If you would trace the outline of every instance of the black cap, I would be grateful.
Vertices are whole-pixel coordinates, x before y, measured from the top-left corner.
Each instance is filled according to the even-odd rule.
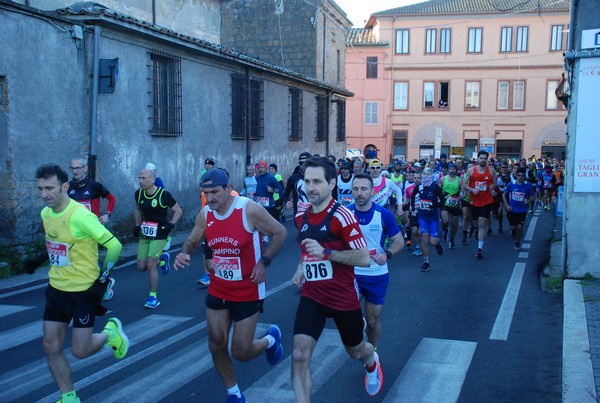
[[[215,160],[211,157],[210,157],[205,160],[205,164],[215,165]]]

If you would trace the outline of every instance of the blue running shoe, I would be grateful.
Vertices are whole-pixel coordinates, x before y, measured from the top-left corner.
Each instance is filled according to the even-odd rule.
[[[243,394],[241,394],[241,397],[237,397],[236,395],[228,395],[228,398],[225,403],[245,403],[247,402]]]
[[[159,262],[162,261],[166,262],[161,267],[159,264],[159,267],[164,275],[167,275],[170,271],[170,254],[166,252],[160,256],[160,258]]]
[[[412,252],[412,255],[415,256],[420,256],[422,255],[422,251],[421,248],[417,248],[416,250]]]
[[[145,304],[144,303],[144,308],[154,309],[160,305],[160,303],[157,298],[153,296],[149,296]]]
[[[270,348],[266,349],[267,360],[270,365],[275,365],[282,359],[283,353],[283,347],[281,343],[281,332],[277,325],[271,325],[268,330],[267,335],[271,335],[275,339],[275,343]]]
[[[197,280],[197,284],[200,285],[207,285],[207,287],[210,283],[210,275],[207,273],[205,273],[202,277]]]

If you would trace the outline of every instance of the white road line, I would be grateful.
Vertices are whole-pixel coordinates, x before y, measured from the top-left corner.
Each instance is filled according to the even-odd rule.
[[[528,242],[532,240],[533,238],[534,233],[538,218],[539,217],[533,217],[530,222],[525,236],[523,240]]]
[[[512,275],[504,295],[503,300],[490,335],[490,340],[496,340],[507,341],[508,336],[521,284],[525,266],[525,263],[517,262],[514,267]]]
[[[424,402],[441,403],[457,401],[469,367],[473,357],[477,343],[464,341],[423,338],[402,371],[383,401],[389,403],[412,402]],[[382,366],[385,382],[385,364],[382,362]]]
[[[531,244],[527,243],[523,243],[521,246],[522,249],[530,249]]]
[[[565,280],[563,285],[564,289],[564,318],[562,382],[562,402],[597,402],[593,370],[591,358],[585,307],[581,285],[578,280]]]
[[[48,369],[46,359],[42,358],[26,365],[19,367],[14,364],[15,369],[2,375],[0,379],[0,402],[17,400],[24,395],[53,382],[52,377]],[[130,340],[131,346],[145,341],[184,322],[194,318],[160,315],[151,315],[130,324],[125,324],[124,329]],[[83,369],[113,355],[112,350],[103,349],[94,355],[83,360],[74,359],[70,347],[64,351],[71,365],[73,372]],[[41,320],[38,328],[42,329]]]
[[[24,293],[33,291],[41,288],[45,288],[47,286],[47,282],[45,282],[45,283],[33,286],[32,286],[18,290],[13,291],[5,293],[1,295],[0,294],[0,299],[2,299],[10,297],[15,295],[19,295]]]
[[[34,306],[9,305],[0,305],[0,317],[9,316],[7,315],[12,315],[12,314],[35,308]]]
[[[0,333],[0,352],[14,347],[31,341],[41,337],[43,333],[42,325],[43,321],[41,319],[27,324]]]
[[[523,259],[527,259],[528,257],[528,252],[520,252],[518,256],[518,258]]]
[[[353,361],[353,365],[361,366],[361,363],[350,359],[340,340],[338,330],[324,329],[316,345],[313,355],[313,361],[311,367],[312,383],[312,388],[313,394],[328,382],[331,375],[333,374],[349,360]],[[276,402],[294,402],[295,398],[291,382],[291,377],[289,369],[292,364],[292,356],[290,351],[288,357],[243,392],[248,401],[263,402],[271,401]]]

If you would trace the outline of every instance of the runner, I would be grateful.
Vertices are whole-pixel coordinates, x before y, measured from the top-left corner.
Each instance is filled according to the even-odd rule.
[[[374,181],[373,198],[373,202],[385,208],[390,202],[390,197],[395,193],[397,205],[389,207],[391,211],[395,213],[395,215],[400,216],[402,215],[402,210],[401,206],[403,199],[402,191],[391,179],[383,177],[381,174],[382,170],[382,165],[379,159],[373,159],[369,164],[369,172]]]
[[[517,184],[510,182],[507,186],[502,196],[507,213],[511,231],[514,236],[515,242],[515,250],[520,251],[522,246],[520,244],[528,206],[530,199],[535,197],[535,192],[531,184],[525,181],[526,171],[524,168],[519,168],[517,172]]]
[[[285,216],[283,210],[283,200],[281,197],[281,192],[273,192],[273,197],[275,205],[277,212],[278,221],[285,222]],[[278,173],[278,168],[276,164],[272,163],[269,166],[269,173],[274,176],[281,186],[281,189],[284,189],[284,185],[283,178],[279,172]]]
[[[294,327],[294,350],[292,356],[292,383],[297,402],[309,402],[311,398],[312,379],[310,369],[310,364],[314,349],[328,317],[333,317],[346,350],[352,358],[363,361],[366,371],[364,382],[368,395],[375,395],[380,392],[383,382],[383,376],[378,357],[371,344],[363,339],[363,317],[357,292],[353,266],[367,267],[370,263],[367,244],[354,215],[332,198],[331,193],[335,185],[335,166],[325,158],[313,157],[305,163],[305,184],[309,199],[312,204],[310,209],[297,214],[295,220],[300,231],[297,238],[301,249],[301,258],[292,281],[301,289],[301,298],[297,309]]]
[[[267,210],[267,211],[275,220],[279,221],[279,217],[273,196],[275,192],[279,193],[284,191],[282,186],[273,175],[268,172],[268,165],[266,161],[262,160],[255,165],[258,167],[258,173],[256,177],[257,184],[255,198],[257,203]]]
[[[69,183],[69,197],[82,204],[96,215],[102,224],[106,225],[110,219],[116,203],[116,199],[103,184],[95,181],[88,177],[88,167],[86,159],[78,157],[71,160],[69,168],[73,174],[73,178]],[[101,208],[100,198],[106,198],[108,202],[105,213],[101,213]]]
[[[411,203],[412,195],[416,188],[421,184],[422,174],[421,172],[413,172],[413,178],[414,180],[412,184],[407,185],[405,189],[404,202],[406,206],[406,213],[408,216],[408,222],[410,229],[410,236],[407,242],[408,249],[411,247],[411,240],[414,240],[415,249],[412,253],[413,256],[421,256],[422,254],[421,243],[419,231],[419,223],[416,211],[411,211]],[[415,207],[418,208],[419,200],[415,198]]]
[[[544,168],[542,175],[542,186],[543,190],[542,203],[544,210],[549,211],[551,207],[550,207],[552,195],[553,195],[556,181],[556,178],[552,172],[552,168],[548,163]]]
[[[377,351],[378,341],[381,335],[381,325],[380,318],[389,282],[388,266],[387,262],[403,248],[404,244],[401,233],[394,216],[390,211],[372,202],[373,180],[368,174],[359,174],[352,180],[352,193],[354,204],[349,205],[348,209],[354,212],[358,220],[362,232],[366,239],[369,250],[370,260],[369,267],[354,266],[354,270],[360,293],[365,299],[364,315],[367,325],[366,333],[369,341]],[[390,241],[386,249],[386,240]]]
[[[251,164],[246,166],[246,177],[244,178],[244,182],[243,187],[240,193],[241,196],[244,196],[254,201],[255,200],[255,196],[257,184],[255,170],[255,166]]]
[[[207,172],[201,179],[201,187],[207,199],[208,206],[202,209],[195,219],[195,226],[175,260],[174,266],[176,270],[188,266],[201,241],[206,237],[206,242],[213,252],[212,265],[214,270],[206,299],[206,312],[209,346],[215,367],[228,392],[230,402],[246,402],[236,381],[231,357],[228,350],[229,333],[233,322],[232,356],[240,361],[249,361],[265,351],[269,364],[274,365],[280,361],[283,355],[280,329],[274,325],[270,326],[266,336],[259,339],[253,339],[260,312],[262,314],[265,295],[266,269],[286,238],[286,229],[276,220],[271,217],[264,208],[246,198],[230,195],[232,186],[226,173],[218,169]],[[271,236],[271,241],[262,253],[260,233]]]
[[[509,166],[507,161],[502,161],[500,164],[500,172],[498,173],[497,180],[498,192],[495,200],[497,207],[496,214],[499,224],[498,232],[503,234],[503,211],[505,210],[502,196],[507,184],[511,182],[512,180],[511,174],[509,170]]]
[[[165,275],[169,273],[170,267],[170,254],[163,251],[167,237],[181,217],[183,213],[173,196],[167,191],[154,185],[155,175],[152,170],[142,169],[139,174],[140,189],[135,192],[136,207],[135,214],[136,227],[133,232],[134,237],[139,238],[137,257],[137,266],[140,271],[148,273],[149,287],[149,296],[143,307],[153,309],[161,304],[157,298],[158,278],[157,265]],[[170,207],[174,213],[170,221],[168,221],[168,211]]]
[[[458,217],[462,214],[459,205],[462,180],[457,175],[457,168],[455,164],[451,163],[448,166],[448,175],[442,177],[437,185],[441,188],[444,202],[441,208],[441,213],[443,228],[443,233],[442,237],[444,241],[448,241],[448,232],[449,224],[451,224],[449,247],[451,249],[455,249],[455,238],[458,228]]]
[[[438,226],[440,217],[439,212],[439,207],[442,203],[443,197],[441,188],[434,182],[434,174],[433,169],[428,167],[424,169],[420,185],[414,187],[411,197],[411,211],[418,217],[419,230],[421,237],[421,246],[423,258],[423,263],[420,268],[421,272],[426,272],[430,270],[429,253],[429,244],[433,245],[436,249],[438,255],[442,255],[444,251],[443,247],[438,237]]]
[[[470,208],[472,220],[477,221],[478,233],[478,248],[475,256],[479,259],[483,258],[483,250],[487,227],[495,193],[494,189],[497,181],[495,169],[487,164],[489,153],[484,150],[479,150],[477,157],[478,164],[474,167],[468,169],[465,174],[462,185],[462,188],[470,192]]]
[[[352,195],[352,181],[354,177],[351,173],[350,164],[345,160],[340,163],[340,170],[341,172],[339,176],[337,176],[337,200],[341,205],[347,206],[352,203],[353,200]]]
[[[304,182],[304,170],[303,166],[306,160],[311,157],[311,153],[306,152],[299,154],[298,165],[288,180],[286,186],[284,193],[284,200],[287,200],[286,205],[287,208],[293,208],[294,214],[295,215],[300,211],[306,210],[310,205],[305,189]],[[289,200],[290,194],[293,194],[293,199]]]
[[[107,343],[112,349],[116,358],[121,359],[126,355],[129,347],[129,341],[123,330],[120,319],[110,317],[102,332],[92,333],[96,316],[104,315],[108,310],[100,305],[106,290],[107,278],[119,256],[122,248],[121,244],[99,221],[95,215],[90,212],[82,205],[70,199],[67,193],[69,186],[67,173],[57,165],[50,164],[39,167],[36,172],[37,189],[46,206],[40,213],[46,233],[46,246],[51,265],[49,273],[49,283],[45,292],[46,304],[43,316],[43,344],[50,371],[62,395],[60,402],[79,402],[72,379],[72,370],[65,353],[64,346],[69,324],[73,320],[71,352],[79,359],[91,356],[96,353]],[[98,244],[104,247],[108,250],[101,269],[98,267]]]

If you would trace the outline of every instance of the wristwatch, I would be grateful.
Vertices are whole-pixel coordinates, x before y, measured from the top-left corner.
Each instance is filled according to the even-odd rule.
[[[323,251],[324,257],[325,260],[329,260],[330,258],[331,253],[332,253],[331,249],[327,248],[326,247]]]
[[[393,255],[389,250],[385,249],[384,252],[385,252],[387,256],[387,260],[391,260],[393,256]]]
[[[271,260],[273,260],[269,257],[264,255],[262,257],[261,255],[260,261],[262,261],[265,267],[265,268],[269,266],[271,264]]]

